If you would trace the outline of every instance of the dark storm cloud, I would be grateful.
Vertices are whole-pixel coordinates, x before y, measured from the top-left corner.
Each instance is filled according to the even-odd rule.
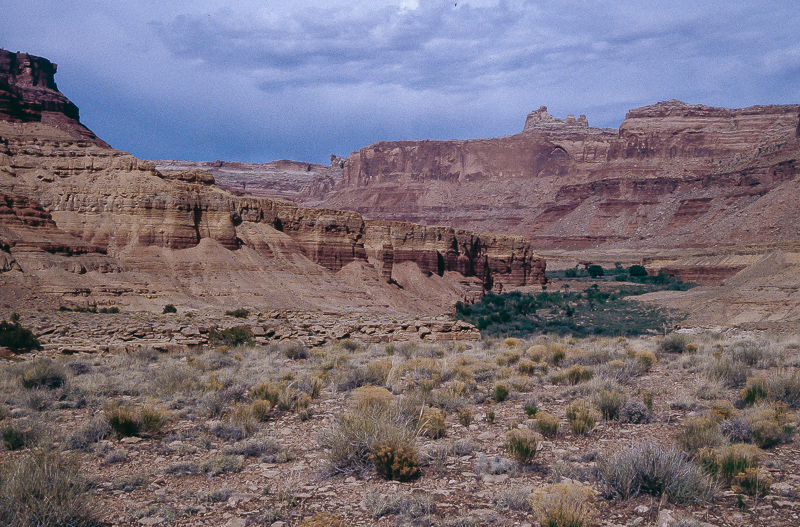
[[[570,70],[590,70],[593,77],[613,76],[616,69],[637,66],[684,70],[696,60],[726,60],[752,69],[747,74],[759,74],[761,55],[772,47],[790,46],[800,20],[794,11],[756,4],[730,4],[717,10],[693,3],[647,4],[631,13],[624,3],[571,1],[558,3],[506,2],[473,7],[445,2],[424,2],[415,10],[402,10],[394,6],[354,10],[345,6],[283,13],[270,20],[233,12],[217,16],[185,14],[159,26],[160,37],[177,56],[205,61],[212,68],[248,70],[261,79],[260,86],[269,91],[306,85],[371,83],[397,85],[419,90],[504,89],[510,81],[535,85],[569,76]],[[763,29],[752,34],[744,24],[758,19]]]
[[[178,56],[202,60],[214,67],[261,71],[275,76],[262,83],[269,89],[308,83],[347,84],[366,82],[412,86],[418,89],[435,87],[439,89],[453,88],[503,70],[505,65],[501,55],[495,61],[485,52],[504,31],[521,23],[520,16],[529,16],[529,11],[518,11],[502,5],[494,9],[462,7],[456,9],[452,4],[439,2],[422,6],[415,10],[402,10],[392,6],[366,11],[341,8],[291,13],[274,20],[255,20],[233,15],[215,17],[184,15],[159,27],[159,33],[169,48]]]
[[[1,46],[41,54],[59,63],[59,87],[80,106],[83,121],[114,145],[142,157],[217,158],[259,161],[285,157],[323,162],[332,151],[341,155],[377,140],[488,137],[519,132],[527,112],[545,104],[555,116],[584,113],[593,125],[618,126],[627,109],[668,99],[730,107],[800,102],[800,15],[794,1],[760,2],[573,0],[558,2],[511,0],[429,1],[401,0],[296,0],[287,3],[264,0],[85,1],[9,0],[0,23]]]

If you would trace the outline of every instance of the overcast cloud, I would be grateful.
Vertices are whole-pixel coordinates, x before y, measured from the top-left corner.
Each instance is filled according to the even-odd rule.
[[[727,107],[800,103],[800,12],[795,1],[673,1],[569,0],[558,2],[510,0],[439,1],[435,0],[355,1],[178,0],[173,2],[116,0],[5,0],[0,25],[0,47],[44,56],[60,65],[56,79],[61,91],[80,107],[82,121],[110,144],[144,158],[262,161],[284,158],[326,163],[330,154],[345,155],[375,141],[393,139],[460,139],[508,135],[521,131],[527,113],[545,104],[554,116],[586,114],[591,125],[617,127],[628,109],[670,99]]]

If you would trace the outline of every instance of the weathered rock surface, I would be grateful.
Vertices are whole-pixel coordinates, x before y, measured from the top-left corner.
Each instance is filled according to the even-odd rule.
[[[417,273],[405,268],[393,280],[394,260],[381,262],[380,271],[370,270],[366,249],[367,225],[360,213],[330,209],[301,207],[284,200],[232,194],[215,186],[213,174],[193,167],[162,173],[151,163],[112,148],[97,139],[77,121],[77,109],[54,86],[55,66],[43,59],[1,51],[2,79],[17,103],[8,103],[0,113],[0,266],[6,279],[24,283],[23,290],[48,292],[77,305],[119,305],[155,309],[167,302],[211,303],[221,305],[259,305],[305,309],[365,309],[377,302],[383,311],[440,312],[456,302],[476,295],[474,281],[485,284],[522,284],[544,280],[543,265],[522,239],[451,231],[449,242],[427,248],[397,239],[398,262],[419,265]],[[422,292],[412,295],[397,286],[402,280],[439,291],[433,295]],[[422,239],[434,239],[447,229],[408,226]],[[440,258],[448,264],[441,269],[434,265]],[[297,164],[282,162],[287,171]]]
[[[410,223],[373,220],[366,223],[366,249],[375,266],[380,269],[387,280],[391,278],[391,269],[394,264],[410,261],[416,263],[423,272],[441,275],[446,271],[454,271],[464,276],[475,276],[483,282],[487,289],[491,289],[495,281],[512,285],[524,285],[528,283],[544,283],[545,261],[531,253],[525,240],[521,237],[489,235],[480,235],[473,232],[445,227],[428,227]]]
[[[275,197],[295,201],[302,199],[304,205],[314,206],[330,191],[341,177],[341,172],[344,160],[332,158],[332,164],[328,167],[322,165],[286,160],[282,160],[265,163],[247,163],[216,160],[204,162],[169,160],[159,160],[153,161],[155,168],[168,177],[173,173],[181,173],[192,170],[199,170],[211,175],[218,186],[235,194],[263,197]]]
[[[403,141],[375,143],[351,154],[344,164],[342,181],[323,203],[358,211],[366,217],[449,225],[483,231],[521,234],[539,248],[690,247],[778,241],[797,236],[798,212],[785,210],[786,194],[797,193],[800,105],[762,106],[733,110],[669,101],[630,111],[618,130],[591,128],[585,118],[558,120],[549,115],[544,107],[528,116],[523,133],[508,137],[463,141]]]
[[[243,319],[193,311],[191,318],[186,318],[184,313],[162,315],[137,313],[121,313],[117,314],[82,312],[32,313],[24,318],[25,326],[37,334],[45,352],[56,352],[65,354],[86,353],[126,353],[145,348],[166,352],[184,352],[208,345],[210,332],[234,328],[246,328],[252,333],[254,342],[259,345],[282,341],[295,341],[311,346],[344,339],[354,339],[362,343],[459,341],[480,340],[480,333],[471,324],[442,317],[383,316],[326,314],[285,310],[254,312]]]
[[[534,247],[552,249],[673,248],[782,242],[800,237],[800,211],[786,205],[798,196],[798,156],[800,149],[800,105],[762,106],[734,110],[687,104],[675,100],[631,110],[618,130],[590,127],[585,116],[556,119],[543,107],[528,116],[522,133],[507,137],[458,141],[386,141],[367,146],[344,159],[333,156],[330,168],[313,166],[317,176],[292,176],[286,166],[256,165],[238,168],[223,185],[231,189],[258,178],[266,196],[271,179],[277,188],[292,180],[293,195],[271,191],[299,202],[357,211],[368,218],[449,226],[483,232],[500,232],[525,236]]]

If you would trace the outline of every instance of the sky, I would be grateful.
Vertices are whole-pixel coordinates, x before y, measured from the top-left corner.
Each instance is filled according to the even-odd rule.
[[[257,162],[286,159],[328,164],[331,153],[342,156],[381,140],[462,139],[505,136],[521,132],[527,114],[544,104],[556,118],[585,114],[591,126],[618,128],[628,110],[669,99],[735,109],[760,104],[800,104],[800,12],[796,1],[679,0],[661,1],[588,0],[538,1],[508,0],[375,0],[369,1],[311,0],[4,0],[0,24],[0,48],[43,56],[58,64],[57,87],[81,109],[81,121],[112,146],[145,159],[219,160]]]

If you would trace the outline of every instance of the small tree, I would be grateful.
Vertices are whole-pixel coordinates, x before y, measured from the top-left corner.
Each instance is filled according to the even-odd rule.
[[[588,273],[591,278],[596,278],[604,276],[604,272],[603,268],[599,265],[590,265],[587,269]]]
[[[628,270],[629,274],[633,277],[644,277],[648,275],[648,273],[644,266],[636,264],[631,266]]]
[[[16,313],[11,314],[11,323],[4,320],[0,324],[0,346],[7,347],[14,353],[20,353],[41,349],[41,345],[35,335],[28,329],[22,327],[19,323],[20,316]]]

